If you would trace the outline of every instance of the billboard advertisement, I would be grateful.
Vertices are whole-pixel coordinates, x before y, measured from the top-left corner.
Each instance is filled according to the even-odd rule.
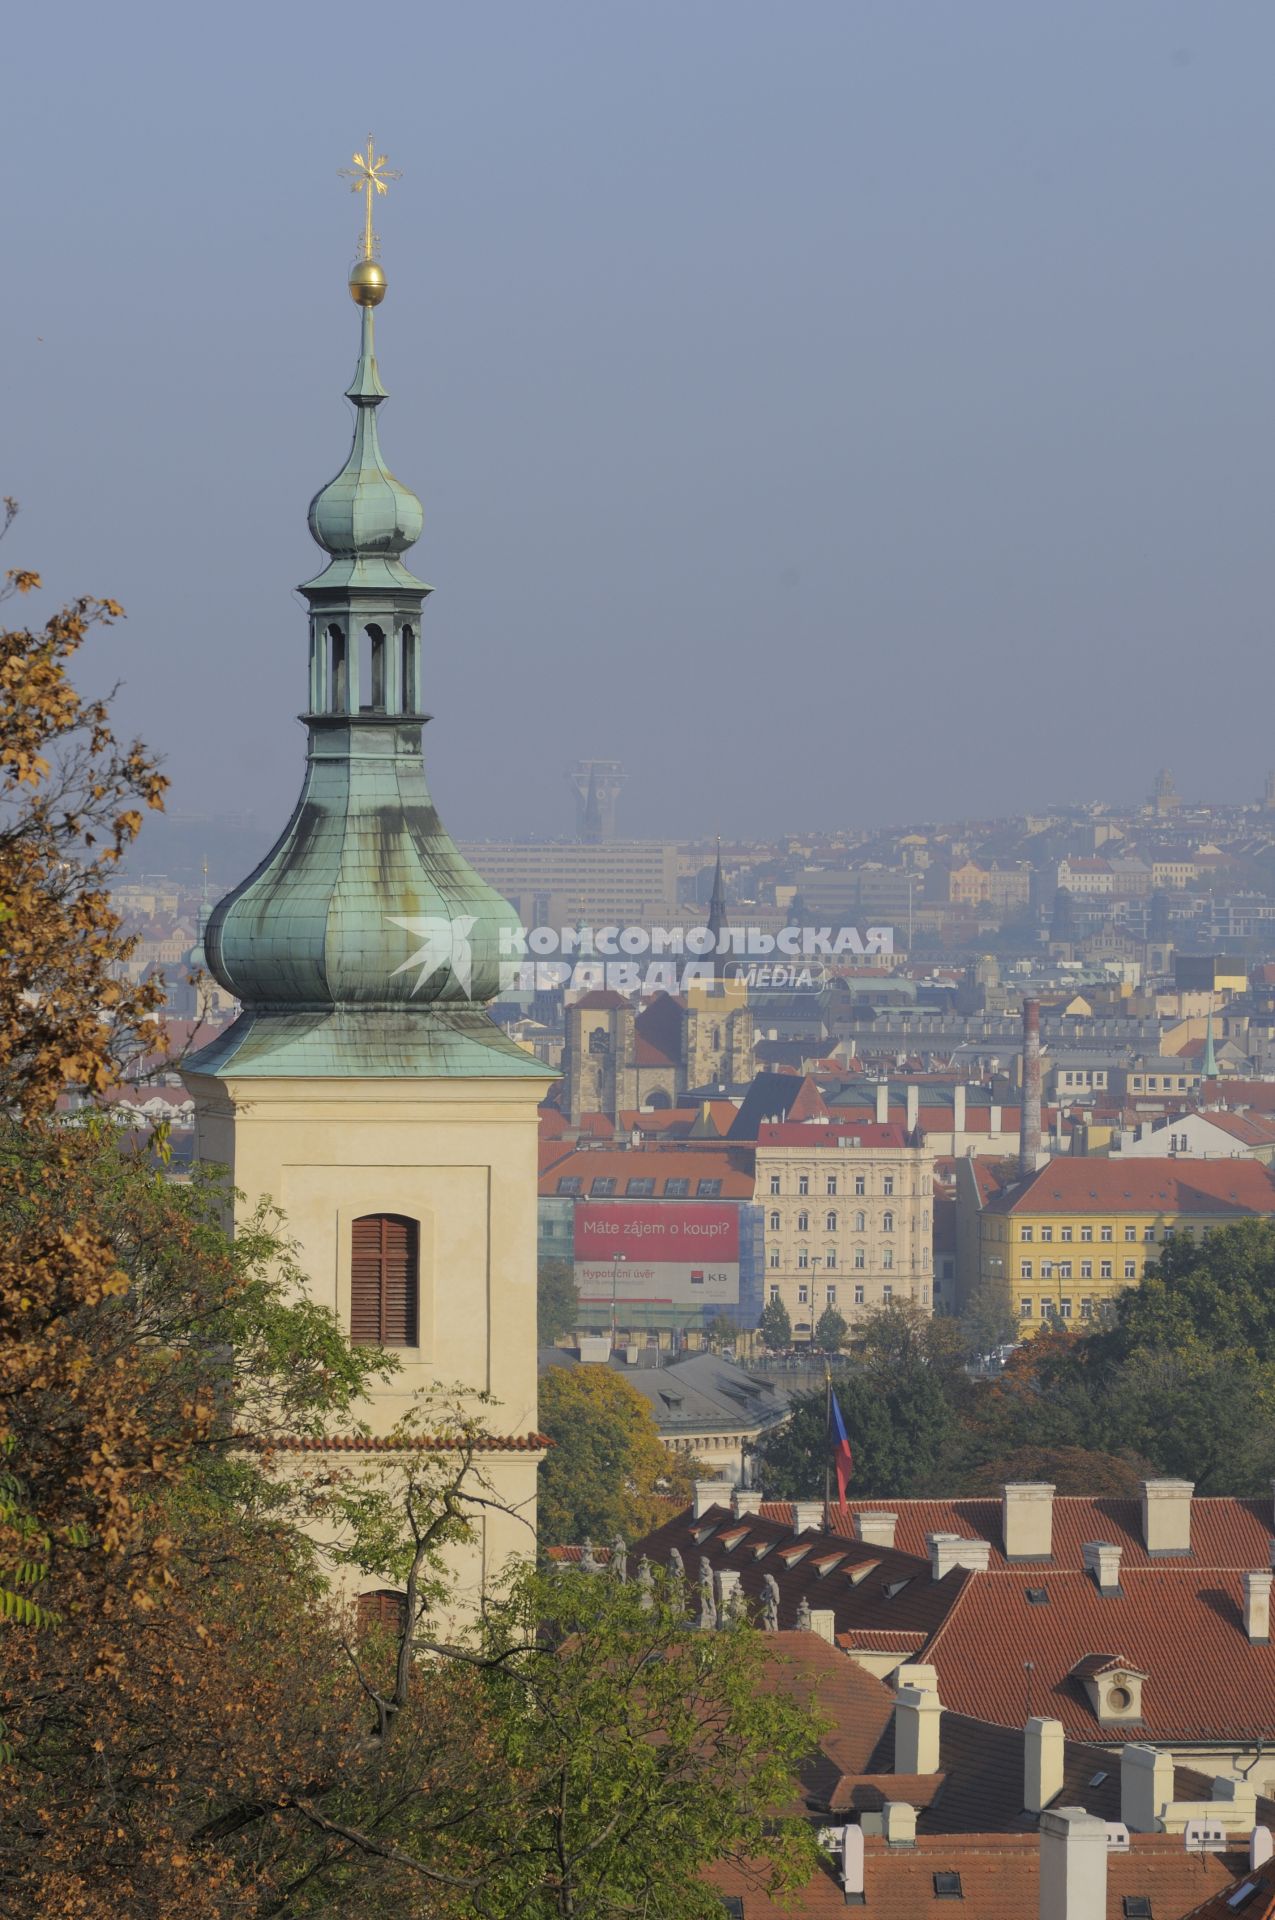
[[[718,1202],[582,1201],[576,1203],[574,1218],[574,1277],[582,1306],[609,1306],[613,1295],[617,1303],[715,1309],[738,1306],[740,1299],[740,1209],[734,1204]]]

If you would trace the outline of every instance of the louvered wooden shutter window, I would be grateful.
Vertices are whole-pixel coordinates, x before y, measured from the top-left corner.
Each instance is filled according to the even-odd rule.
[[[354,1343],[412,1347],[418,1344],[419,1300],[418,1224],[414,1221],[397,1215],[376,1215],[357,1218],[352,1225],[351,1312],[351,1338]]]
[[[406,1600],[403,1594],[390,1590],[378,1590],[359,1594],[356,1606],[357,1625],[361,1633],[380,1626],[396,1634],[401,1633],[405,1620]]]

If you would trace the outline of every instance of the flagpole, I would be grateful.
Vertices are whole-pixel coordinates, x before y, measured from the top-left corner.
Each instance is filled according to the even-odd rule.
[[[831,1383],[830,1362],[825,1354],[825,1475],[824,1504],[824,1526],[826,1531],[830,1524],[831,1449],[832,1434],[831,1417]]]

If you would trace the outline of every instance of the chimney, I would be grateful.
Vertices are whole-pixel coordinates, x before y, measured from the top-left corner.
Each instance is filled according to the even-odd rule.
[[[726,1506],[730,1504],[733,1491],[733,1483],[725,1480],[705,1481],[698,1481],[694,1481],[693,1507],[693,1519],[699,1519],[713,1506]]]
[[[823,1500],[798,1500],[793,1502],[793,1529],[797,1534],[813,1529],[823,1529],[826,1517]]]
[[[896,1512],[877,1510],[860,1510],[853,1516],[857,1539],[864,1544],[892,1549],[894,1545],[898,1516]]]
[[[902,1662],[894,1672],[892,1679],[896,1689],[906,1686],[937,1692],[938,1686],[937,1669],[932,1663],[912,1662]]]
[[[1028,1812],[1041,1813],[1062,1789],[1064,1768],[1064,1730],[1060,1720],[1035,1716],[1026,1721],[1024,1745],[1024,1806]]]
[[[1003,1486],[1002,1505],[1002,1526],[1005,1557],[1010,1561],[1051,1559],[1052,1554],[1052,1512],[1055,1486],[1048,1483],[1007,1483]]]
[[[1110,1596],[1120,1593],[1120,1579],[1121,1547],[1105,1541],[1083,1543],[1082,1552],[1085,1569],[1092,1573],[1099,1593],[1104,1596]]]
[[[835,1610],[830,1609],[811,1609],[810,1615],[812,1631],[831,1645],[836,1646]]]
[[[926,1534],[926,1542],[931,1565],[932,1578],[937,1581],[942,1579],[956,1567],[978,1572],[987,1572],[990,1553],[990,1542],[946,1533]]]
[[[1142,1504],[1143,1538],[1147,1552],[1152,1555],[1184,1554],[1191,1552],[1191,1500],[1195,1483],[1179,1479],[1159,1479],[1143,1481]]]
[[[877,1082],[876,1093],[876,1123],[881,1124],[887,1124],[889,1116],[889,1086],[887,1080],[881,1080]]]
[[[897,1774],[931,1774],[939,1771],[940,1733],[942,1709],[938,1693],[933,1689],[907,1686],[899,1689],[896,1695],[894,1713],[895,1751],[894,1769]]]
[[[850,1825],[842,1828],[842,1878],[846,1904],[863,1904],[865,1891],[864,1833],[861,1826]]]
[[[989,1134],[993,1136],[1000,1135],[1002,1128],[1002,1108],[1000,1104],[992,1104],[989,1109]]]
[[[919,1121],[919,1088],[915,1085],[909,1085],[906,1089],[906,1126],[909,1133],[915,1132]]]
[[[1104,1820],[1077,1807],[1043,1811],[1040,1817],[1040,1873],[1039,1920],[1102,1920],[1107,1911],[1107,1830]]]
[[[887,1845],[893,1848],[912,1848],[916,1845],[917,1810],[905,1802],[886,1801],[882,1811],[882,1829]]]
[[[1243,1611],[1245,1632],[1250,1642],[1257,1644],[1266,1644],[1270,1637],[1270,1599],[1273,1575],[1270,1571],[1248,1572],[1243,1575]]]
[[[1022,1011],[1023,1047],[1020,1134],[1019,1177],[1025,1179],[1035,1172],[1040,1161],[1042,1120],[1041,1092],[1040,1011],[1039,1002],[1033,999],[1024,999]]]
[[[1131,1744],[1122,1748],[1120,1756],[1120,1804],[1122,1821],[1132,1832],[1153,1832],[1158,1830],[1164,1809],[1174,1798],[1174,1763],[1172,1754],[1141,1744]]]
[[[762,1491],[742,1489],[735,1489],[731,1501],[732,1511],[736,1518],[759,1514],[763,1499]]]
[[[966,1129],[966,1087],[962,1084],[958,1084],[953,1091],[953,1136],[962,1135]]]

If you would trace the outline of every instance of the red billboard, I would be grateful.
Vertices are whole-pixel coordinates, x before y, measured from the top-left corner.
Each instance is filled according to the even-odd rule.
[[[686,1306],[736,1306],[739,1301],[739,1208],[726,1202],[580,1201],[574,1209],[575,1282],[582,1304],[623,1302]]]

